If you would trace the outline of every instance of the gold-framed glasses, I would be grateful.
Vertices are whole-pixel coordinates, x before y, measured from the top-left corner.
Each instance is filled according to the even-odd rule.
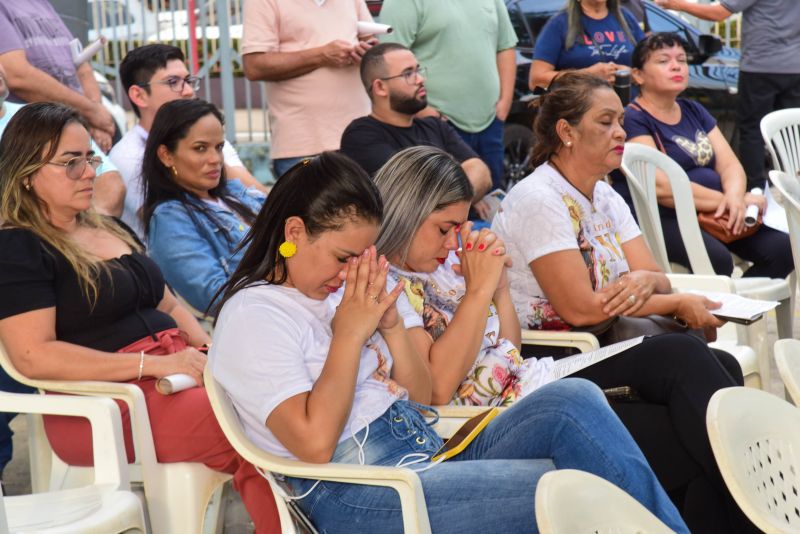
[[[91,166],[93,170],[97,170],[102,163],[102,158],[98,156],[84,157],[86,156],[78,156],[71,158],[66,162],[58,162],[52,161],[46,162],[46,164],[64,167],[66,170],[67,177],[73,180],[78,180],[82,177],[87,165]]]

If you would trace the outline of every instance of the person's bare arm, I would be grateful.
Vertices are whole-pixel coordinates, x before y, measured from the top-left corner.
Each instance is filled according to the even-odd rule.
[[[65,86],[48,74],[30,64],[23,50],[13,50],[0,55],[0,61],[6,72],[8,85],[13,92],[27,102],[54,101],[68,105],[76,109],[92,126],[112,135],[114,131],[114,121],[110,114],[100,103],[92,101],[85,96]]]
[[[681,11],[701,19],[717,22],[727,19],[732,13],[722,5],[718,3],[706,4],[695,3],[684,0],[655,0],[656,4],[665,9]]]
[[[14,366],[25,376],[32,379],[125,381],[137,378],[141,355],[137,353],[109,353],[57,340],[55,331],[56,311],[55,306],[26,312],[0,320],[0,337]],[[177,353],[165,356],[145,355],[142,376],[163,377],[171,374],[184,373],[194,377],[198,384],[202,384],[202,374],[206,361],[206,356],[191,347]]]
[[[487,165],[479,158],[470,158],[461,163],[461,166],[468,178],[473,188],[474,194],[472,201],[473,204],[482,198],[490,191],[492,186],[491,173]]]
[[[175,321],[179,330],[187,335],[187,340],[190,345],[196,347],[200,347],[205,344],[211,343],[211,338],[200,325],[195,317],[181,304],[168,287],[165,287],[164,296],[158,306],[157,309],[170,315]]]
[[[530,265],[532,271],[547,298],[557,314],[569,324],[577,327],[598,324],[614,315],[603,311],[610,303],[604,300],[604,294],[593,290],[589,278],[586,265],[579,251],[574,249],[551,253],[532,261]],[[689,294],[653,294],[632,312],[622,314],[635,316],[660,315],[675,315],[687,321],[691,327],[721,326],[721,322],[714,317],[707,311],[714,304],[702,297]],[[619,295],[621,301],[626,300],[629,293],[623,293]],[[623,277],[609,286],[620,283],[627,284]]]
[[[99,86],[94,76],[94,72],[89,63],[82,63],[76,70],[77,77],[82,88],[84,96],[93,102],[100,103],[102,98]]]
[[[353,44],[343,40],[334,40],[322,46],[294,52],[260,52],[245,54],[243,58],[243,64],[245,75],[249,80],[274,81],[281,81],[301,76],[322,67],[346,67],[354,64],[353,56],[355,49]]]
[[[120,217],[123,212],[126,187],[120,174],[116,171],[108,171],[96,177],[94,184],[93,202],[95,210],[100,213],[114,217]]]
[[[529,87],[532,91],[537,87],[548,88],[553,81],[562,71],[556,70],[554,65],[542,60],[533,60],[529,75]],[[583,69],[577,69],[576,72],[584,72],[601,77],[613,84],[616,71],[621,67],[613,62],[598,62],[591,66]]]
[[[498,52],[496,56],[496,61],[500,84],[500,95],[496,107],[496,114],[497,118],[504,122],[507,118],[513,101],[514,88],[516,77],[516,65],[515,48],[510,48]]]
[[[233,166],[225,165],[226,178],[231,179],[238,179],[241,183],[247,187],[253,187],[266,194],[269,193],[270,189],[261,183],[250,173],[248,169],[242,166]]]
[[[500,329],[499,336],[509,340],[519,349],[521,346],[521,326],[511,296],[509,288],[506,284],[504,287],[499,287],[494,296],[493,302],[497,310],[500,323]]]

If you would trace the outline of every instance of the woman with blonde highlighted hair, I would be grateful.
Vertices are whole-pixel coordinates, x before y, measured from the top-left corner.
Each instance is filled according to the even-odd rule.
[[[142,247],[124,226],[110,218],[100,216],[92,211],[93,184],[99,160],[93,153],[87,127],[76,111],[57,103],[37,103],[24,106],[10,121],[0,142],[0,294],[0,339],[15,367],[26,377],[49,380],[94,380],[128,382],[139,386],[145,394],[157,458],[161,462],[200,462],[215,470],[230,473],[259,532],[275,532],[279,527],[277,511],[266,481],[233,450],[216,422],[204,388],[194,387],[167,397],[155,391],[155,379],[177,373],[189,374],[201,386],[206,357],[197,349],[211,340],[170,292],[158,267],[142,253]],[[54,417],[44,422],[54,450],[69,465],[90,465],[91,447],[89,428],[84,419]],[[133,448],[127,406],[120,402],[128,460],[133,461]]]

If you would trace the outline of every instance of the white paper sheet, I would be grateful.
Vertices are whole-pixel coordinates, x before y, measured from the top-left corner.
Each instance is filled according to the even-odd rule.
[[[721,293],[696,290],[691,290],[690,293],[701,295],[713,301],[722,302],[722,307],[711,311],[713,315],[720,316],[738,318],[747,320],[751,320],[775,308],[780,302],[752,299],[729,293]]]
[[[762,221],[765,226],[781,231],[788,234],[788,224],[786,212],[781,204],[774,197],[768,184],[765,187],[765,196],[767,206]]]
[[[170,395],[189,388],[197,386],[196,380],[187,374],[173,374],[157,380],[156,384],[156,388],[159,393],[166,395]]]
[[[571,356],[555,361],[550,372],[552,380],[562,378],[622,352],[643,342],[644,336],[640,336],[635,338],[603,347],[597,350]]]

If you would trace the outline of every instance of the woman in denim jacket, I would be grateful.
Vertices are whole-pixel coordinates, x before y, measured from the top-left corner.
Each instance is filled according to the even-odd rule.
[[[194,308],[203,311],[207,309],[213,296],[239,264],[242,254],[238,247],[266,198],[260,191],[245,188],[239,181],[227,181],[224,172],[222,149],[224,142],[223,117],[213,104],[195,99],[169,102],[160,109],[155,118],[147,143],[142,165],[142,174],[145,185],[145,200],[142,214],[147,237],[148,253],[162,270],[169,285]]]

